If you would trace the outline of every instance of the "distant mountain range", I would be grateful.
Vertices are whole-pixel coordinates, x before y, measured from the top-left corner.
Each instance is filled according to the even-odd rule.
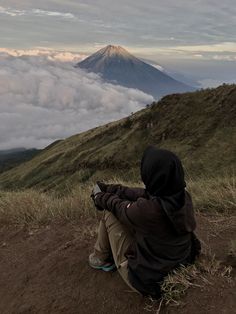
[[[15,148],[3,150],[0,150],[0,156],[5,155],[9,155],[7,154],[22,152],[27,150],[26,148],[20,147],[19,148]]]
[[[28,161],[37,155],[41,150],[36,149],[32,148],[33,149],[19,148],[14,148],[12,149],[4,150],[0,150],[0,173],[8,170],[12,168],[17,166],[26,161]]]
[[[115,84],[121,85],[126,87],[138,89],[146,93],[151,95],[155,98],[159,98],[165,95],[176,93],[186,92],[195,90],[195,88],[191,86],[176,80],[164,72],[153,66],[135,57],[122,47],[118,46],[108,45],[77,64],[76,67],[86,70],[86,71],[100,74],[105,81]]]

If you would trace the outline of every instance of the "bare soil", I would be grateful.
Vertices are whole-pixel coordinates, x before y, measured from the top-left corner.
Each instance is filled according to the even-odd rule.
[[[117,272],[107,273],[91,269],[88,265],[87,258],[93,247],[96,235],[96,229],[97,221],[88,219],[75,224],[62,222],[53,223],[43,226],[28,226],[22,227],[4,224],[0,225],[0,314],[56,313],[81,314],[94,313],[98,314],[105,313],[125,313],[134,314],[151,312],[156,313],[158,308],[156,304],[151,307],[151,301],[130,291]],[[221,260],[224,265],[230,265],[234,267],[230,279],[223,276],[210,276],[203,285],[191,287],[181,300],[182,304],[178,306],[162,306],[160,313],[195,314],[224,314],[233,314],[236,310],[236,295],[235,258],[228,255],[231,240],[236,238],[235,216],[231,217],[199,215],[197,232],[203,244],[203,251],[208,254],[215,254],[217,259]]]

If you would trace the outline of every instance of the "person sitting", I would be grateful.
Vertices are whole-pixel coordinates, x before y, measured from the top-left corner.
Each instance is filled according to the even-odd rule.
[[[98,234],[93,253],[89,255],[89,266],[106,271],[110,271],[116,268],[123,279],[132,290],[146,296],[148,295],[158,299],[161,295],[161,284],[166,276],[179,266],[193,263],[200,252],[200,243],[194,233],[196,225],[191,197],[189,193],[185,188],[184,171],[180,159],[170,151],[149,146],[144,152],[141,162],[141,178],[146,188],[133,188],[117,185],[98,182],[91,195],[98,210],[105,210],[99,225]]]

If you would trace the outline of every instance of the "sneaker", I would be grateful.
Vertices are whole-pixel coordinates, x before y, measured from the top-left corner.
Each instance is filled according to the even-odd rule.
[[[93,253],[89,255],[89,264],[92,268],[105,271],[106,272],[112,271],[116,269],[114,262],[103,261],[98,258],[95,254],[96,253]]]

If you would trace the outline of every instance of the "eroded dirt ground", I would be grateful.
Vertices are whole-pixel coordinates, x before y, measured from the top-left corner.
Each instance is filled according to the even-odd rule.
[[[87,259],[89,254],[92,249],[96,234],[97,220],[85,220],[76,224],[59,222],[39,227],[35,226],[27,227],[12,226],[1,224],[0,229],[0,314],[51,313],[85,314],[96,313],[130,313],[150,313],[150,301],[131,292],[116,272],[112,273],[106,273],[94,270],[88,266]],[[198,228],[197,232],[202,242],[204,253],[214,255],[227,266],[233,266],[231,277],[227,279],[223,276],[210,276],[204,281],[196,279],[196,285],[192,286],[181,300],[182,304],[178,306],[162,306],[160,313],[203,314],[208,313],[213,314],[234,314],[236,310],[235,260],[228,255],[230,248],[231,239],[236,239],[236,216],[203,215],[202,214],[197,216],[198,222]],[[157,307],[153,304],[152,312],[157,314]]]

